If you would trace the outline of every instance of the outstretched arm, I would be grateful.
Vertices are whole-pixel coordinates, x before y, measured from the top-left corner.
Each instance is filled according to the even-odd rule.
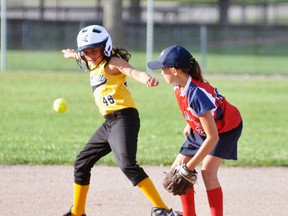
[[[138,81],[142,83],[147,85],[147,87],[154,87],[159,85],[159,84],[158,80],[157,80],[149,74],[145,72],[137,70],[138,69],[132,68],[127,70],[128,73],[124,72],[125,74]],[[126,71],[125,67],[124,70],[125,71]]]
[[[147,85],[147,87],[151,87],[158,86],[159,84],[159,82],[153,77],[149,74],[145,72],[138,70],[132,66],[127,62],[122,59],[118,58],[112,58],[110,61],[111,70],[115,70],[119,71],[124,74],[142,83]]]

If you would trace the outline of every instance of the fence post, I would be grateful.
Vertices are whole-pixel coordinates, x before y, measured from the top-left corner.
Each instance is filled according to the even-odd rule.
[[[201,67],[204,71],[206,69],[206,65],[207,61],[206,63],[207,53],[207,26],[205,25],[201,25],[200,30],[200,42],[201,58]]]
[[[1,0],[1,71],[4,72],[6,71],[6,37],[7,37],[6,32],[7,34],[6,27],[7,22],[6,11],[7,7],[6,2],[6,0]]]
[[[153,0],[148,0],[147,3],[147,22],[146,39],[146,62],[151,61],[152,59],[153,52],[153,48],[154,28],[153,9]],[[146,70],[150,70],[147,67],[146,65]]]

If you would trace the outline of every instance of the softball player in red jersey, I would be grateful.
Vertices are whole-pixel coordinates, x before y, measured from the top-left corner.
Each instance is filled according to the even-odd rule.
[[[148,62],[148,67],[153,70],[158,69],[162,69],[162,74],[168,84],[174,84],[174,90],[178,104],[183,116],[186,120],[187,124],[183,132],[186,138],[186,140],[180,149],[179,153],[171,167],[173,168],[185,164],[189,170],[194,170],[199,163],[203,161],[201,172],[205,186],[212,216],[223,216],[223,197],[222,190],[217,175],[218,169],[224,159],[228,159],[237,160],[237,143],[242,131],[242,119],[239,110],[228,102],[224,96],[220,94],[218,90],[210,85],[203,77],[199,64],[187,50],[180,46],[170,46],[163,50],[158,60],[154,61]],[[184,216],[196,216],[194,198],[194,188],[184,195],[180,195]]]
[[[112,151],[119,166],[123,172],[135,187],[137,185],[154,206],[151,213],[154,216],[176,215],[162,200],[151,180],[142,168],[137,164],[136,159],[138,133],[140,128],[140,121],[138,112],[130,92],[127,87],[126,76],[131,77],[139,82],[147,85],[147,87],[153,87],[159,84],[157,80],[147,73],[138,70],[131,66],[128,61],[131,56],[125,49],[112,48],[112,41],[110,36],[104,27],[97,25],[92,25],[84,28],[80,31],[77,37],[77,43],[78,49],[76,53],[74,50],[68,49],[62,50],[65,58],[75,58],[80,67],[86,66],[90,73],[90,82],[95,100],[101,114],[105,117],[105,121],[95,132],[91,137],[81,152],[77,156],[74,166],[74,197],[72,209],[63,216],[85,216],[85,204],[90,182],[90,173],[91,169],[98,160]]]

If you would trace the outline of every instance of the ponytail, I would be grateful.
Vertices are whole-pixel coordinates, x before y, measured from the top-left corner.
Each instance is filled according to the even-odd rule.
[[[107,61],[106,62],[105,67],[108,64],[109,60],[113,57],[117,57],[122,59],[126,61],[127,62],[129,62],[130,57],[131,59],[131,55],[126,49],[120,48],[113,48],[112,51],[112,55],[109,57],[108,58],[107,56],[103,58]]]
[[[130,57],[131,59],[131,55],[126,49],[120,48],[114,48],[112,52],[112,56],[115,56],[120,58],[128,62],[129,62]]]
[[[203,82],[204,82],[204,81],[200,65],[199,64],[193,57],[191,60],[191,66],[188,68],[182,68],[182,71],[191,75],[193,79]]]

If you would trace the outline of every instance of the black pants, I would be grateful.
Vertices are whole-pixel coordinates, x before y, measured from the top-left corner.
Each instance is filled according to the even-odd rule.
[[[148,177],[144,170],[137,164],[136,159],[138,135],[140,127],[140,121],[138,111],[132,108],[128,108],[126,109],[120,110],[106,116],[105,117],[106,120],[92,136],[84,148],[79,154],[76,159],[74,167],[74,173],[75,183],[82,185],[87,185],[90,183],[91,169],[98,160],[112,151],[113,152],[117,162],[123,172],[132,183],[134,186],[144,179]]]

